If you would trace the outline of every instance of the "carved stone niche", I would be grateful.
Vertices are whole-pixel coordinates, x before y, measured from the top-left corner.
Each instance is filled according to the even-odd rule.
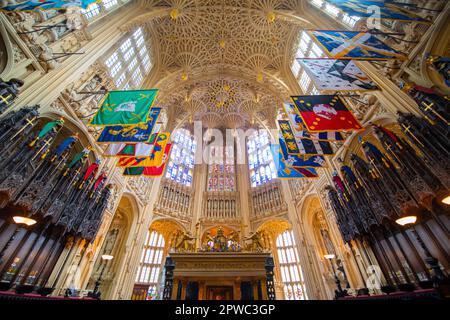
[[[23,61],[27,59],[23,52],[15,42],[13,38],[8,32],[5,26],[5,23],[3,23],[4,17],[0,17],[0,77],[4,80],[8,80],[14,77],[19,78],[23,75],[25,66],[18,68],[17,65]]]
[[[376,103],[377,102],[377,98],[372,94],[368,93],[364,93],[359,97],[357,102],[355,101],[353,105],[353,107],[354,113],[358,120],[363,120],[367,114],[373,107]]]
[[[3,32],[0,31],[0,75],[5,70],[8,62],[8,54],[6,44],[4,38]],[[3,29],[4,28],[0,27],[1,28]]]

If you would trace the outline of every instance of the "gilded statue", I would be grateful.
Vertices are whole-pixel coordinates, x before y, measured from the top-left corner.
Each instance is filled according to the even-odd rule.
[[[212,236],[210,231],[207,231],[204,238],[201,250],[208,252],[237,252],[241,251],[241,246],[239,242],[239,232],[231,231],[227,236],[225,233],[223,227],[219,226],[217,229],[217,234],[214,236]]]
[[[251,243],[246,245],[246,250],[251,251],[257,252],[261,252],[264,250],[264,246],[262,242],[262,235],[260,231],[256,231],[258,232],[255,232],[251,235],[248,237],[244,239],[247,240],[251,240]]]
[[[227,239],[224,234],[223,229],[222,227],[219,227],[217,231],[217,234],[215,238],[214,239],[214,247],[215,251],[226,251],[227,249]]]
[[[175,247],[176,251],[181,252],[186,252],[193,251],[194,249],[194,243],[191,241],[196,239],[195,237],[191,237],[188,233],[180,231],[177,234]]]
[[[211,232],[208,231],[205,236],[205,242],[208,243],[214,243],[214,239],[211,235]]]
[[[238,243],[239,243],[239,231],[235,232],[237,231],[232,231],[229,236],[228,239],[233,242]]]

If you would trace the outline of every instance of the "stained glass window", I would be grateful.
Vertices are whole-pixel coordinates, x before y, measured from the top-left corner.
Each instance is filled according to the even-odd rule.
[[[187,129],[177,129],[172,138],[173,141],[172,148],[166,172],[166,178],[170,179],[186,186],[192,186],[195,154],[196,148],[196,141]]]
[[[208,169],[208,186],[207,184],[208,191],[236,191],[235,180],[235,166],[234,147],[232,146],[222,147],[224,146],[209,146],[209,157],[210,161]]]
[[[145,76],[151,69],[152,65],[148,51],[145,45],[144,37],[142,29],[138,28],[133,33],[133,34],[123,41],[117,50],[106,59],[105,63],[109,71],[110,76],[112,77],[117,87],[124,90],[139,88]]]
[[[278,236],[276,242],[277,253],[281,277],[285,299],[290,300],[304,300],[308,299],[305,289],[303,273],[300,264],[299,256],[292,230],[288,230]]]
[[[158,283],[162,269],[163,258],[165,243],[165,241],[162,235],[155,231],[149,231],[146,236],[146,238],[142,252],[138,269],[135,281],[138,284],[144,284],[149,285],[147,297],[147,300],[152,300],[157,298]]]
[[[273,159],[270,148],[270,140],[268,132],[266,130],[262,130],[248,138],[247,145],[248,162],[250,174],[250,182],[252,187],[256,187],[277,178],[276,168]]]

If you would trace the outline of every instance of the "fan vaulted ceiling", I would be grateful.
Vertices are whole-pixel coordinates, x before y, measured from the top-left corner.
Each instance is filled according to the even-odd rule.
[[[202,120],[205,127],[225,127],[232,128],[241,127],[252,123],[256,120],[275,120],[277,106],[290,94],[284,75],[289,66],[299,31],[309,25],[302,18],[293,18],[294,11],[297,16],[302,6],[302,0],[173,0],[169,1],[143,0],[141,4],[143,13],[127,24],[127,28],[145,26],[149,32],[149,37],[158,74],[156,87],[160,89],[159,104],[167,108],[173,120],[183,121]]]

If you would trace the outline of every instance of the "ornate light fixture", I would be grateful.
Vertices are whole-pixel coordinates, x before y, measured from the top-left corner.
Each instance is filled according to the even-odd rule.
[[[269,11],[268,13],[267,11],[266,17],[268,22],[270,23],[274,23],[274,22],[276,18],[276,16],[274,12],[273,11]]]
[[[335,258],[335,255],[333,254],[325,254],[324,257],[325,259],[330,260]]]
[[[170,16],[172,20],[176,20],[178,18],[179,14],[179,10],[177,8],[173,8],[170,12]]]
[[[450,195],[449,195],[445,197],[441,200],[442,202],[443,203],[449,205],[450,205]]]
[[[417,216],[411,215],[409,216],[404,216],[394,221],[398,224],[402,226],[403,226],[416,223],[417,219]]]
[[[226,40],[223,38],[222,37],[219,41],[219,44],[220,48],[224,49],[226,45]]]
[[[105,254],[101,256],[102,259],[108,261],[113,259],[113,257],[114,256]]]
[[[26,217],[22,216],[14,216],[13,219],[16,224],[23,224],[29,226],[33,225],[37,223],[37,221],[31,218]]]
[[[256,81],[260,83],[264,81],[263,80],[264,78],[262,73],[260,72],[259,72],[256,77]]]

